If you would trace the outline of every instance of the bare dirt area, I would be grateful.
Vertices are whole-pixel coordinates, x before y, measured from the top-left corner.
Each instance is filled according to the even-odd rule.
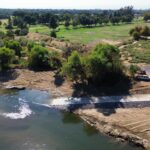
[[[15,70],[11,70],[6,73],[1,73],[0,76],[0,85],[4,87],[22,87],[34,89],[45,90],[49,91],[52,93],[53,97],[68,96],[78,97],[83,96],[93,96],[110,95],[114,94],[112,92],[118,91],[118,88],[115,90],[112,89],[113,87],[106,89],[102,87],[101,88],[97,88],[93,86],[89,85],[90,86],[79,84],[75,84],[75,85],[71,82],[60,76],[56,73],[53,71],[39,71],[37,72],[26,69],[13,69]],[[125,92],[123,93],[122,94],[149,94],[150,92],[150,82],[145,82],[141,81],[135,83],[127,88]],[[120,92],[124,92],[124,85],[119,85]],[[117,94],[121,94],[122,93],[115,93]]]
[[[91,125],[97,128],[100,132],[108,134],[117,138],[119,138],[133,143],[137,145],[137,146],[141,146],[147,149],[150,149],[150,117],[149,119],[150,113],[150,108],[132,108],[124,109],[121,108],[117,109],[80,109],[76,111],[76,114],[80,115],[81,118]]]
[[[33,89],[43,90],[50,91],[51,94],[52,92],[53,97],[58,96],[67,95],[69,96],[72,92],[71,83],[68,81],[66,81],[62,78],[53,72],[52,71],[48,71],[36,72],[30,70],[24,69],[16,69],[13,74],[11,71],[12,76],[9,76],[10,73],[8,72],[7,74],[3,75],[0,76],[0,82],[4,88],[15,87],[23,87]]]

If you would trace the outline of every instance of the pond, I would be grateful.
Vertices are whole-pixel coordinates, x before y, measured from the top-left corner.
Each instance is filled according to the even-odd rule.
[[[35,90],[25,90],[21,91],[6,91],[0,92],[0,150],[101,150],[138,150],[138,149],[126,143],[122,143],[116,142],[116,140],[107,136],[103,135],[99,133],[93,128],[92,128],[82,121],[76,116],[74,114],[62,111],[51,109],[47,107],[47,105],[51,99],[51,95],[46,92],[39,91]]]

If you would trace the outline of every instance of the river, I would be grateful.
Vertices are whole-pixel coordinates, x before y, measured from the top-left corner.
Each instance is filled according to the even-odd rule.
[[[103,135],[99,133],[94,129],[90,127],[76,116],[74,114],[48,108],[47,105],[51,99],[51,95],[46,92],[39,91],[35,90],[25,90],[21,91],[1,91],[0,94],[0,150],[140,150],[126,143],[121,143],[110,137]]]

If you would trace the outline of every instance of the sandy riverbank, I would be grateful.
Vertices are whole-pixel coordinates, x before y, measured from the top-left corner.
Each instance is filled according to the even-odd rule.
[[[92,126],[96,127],[100,132],[112,136],[116,138],[118,138],[122,141],[123,140],[133,143],[138,146],[141,146],[146,149],[150,149],[150,118],[149,120],[150,112],[150,108],[140,108],[142,109],[136,108],[132,108],[124,109],[118,108],[120,109],[80,109],[75,112],[77,114],[85,121]]]
[[[150,144],[150,122],[149,118],[150,114],[150,108],[144,108],[138,109],[140,108],[118,109],[98,109],[94,108],[96,109],[80,109],[75,112],[77,114],[84,120],[91,125],[96,127],[100,132],[108,134],[117,138],[123,139],[127,141],[129,141],[146,148],[150,147],[149,142]],[[3,88],[14,86],[15,87],[23,87],[31,89],[45,90],[50,92],[54,98],[60,97],[64,97],[79,96],[78,93],[80,91],[79,87],[74,88],[72,83],[63,79],[55,74],[54,72],[50,71],[48,71],[36,72],[25,69],[17,69],[10,72],[4,74],[0,73],[0,87]],[[138,82],[129,89],[129,94],[150,94],[150,83],[148,82]],[[93,88],[94,91],[97,90]]]

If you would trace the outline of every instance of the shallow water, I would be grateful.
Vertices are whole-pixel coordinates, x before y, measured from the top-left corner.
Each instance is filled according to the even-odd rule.
[[[56,110],[51,109],[41,104],[47,105],[52,97],[48,93],[34,90],[25,90],[21,91],[1,92],[0,99],[0,150],[101,150],[140,150],[126,143],[119,143],[115,141],[115,139],[100,134],[94,129],[90,127],[73,114]]]

